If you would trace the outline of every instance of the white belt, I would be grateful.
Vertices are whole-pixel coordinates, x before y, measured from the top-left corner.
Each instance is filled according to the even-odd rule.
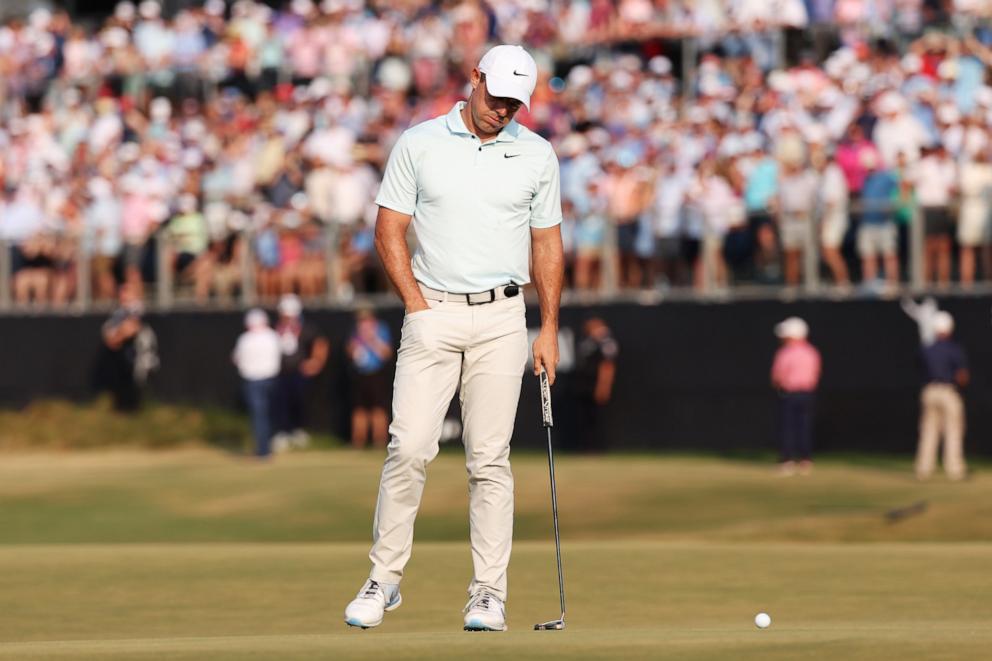
[[[512,283],[481,292],[473,293],[453,293],[433,289],[421,283],[417,283],[425,299],[444,302],[450,302],[471,305],[479,305],[491,303],[496,301],[514,297],[520,294],[520,286]]]

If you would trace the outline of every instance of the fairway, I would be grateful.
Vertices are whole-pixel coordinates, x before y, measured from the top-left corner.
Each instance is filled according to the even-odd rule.
[[[765,465],[700,458],[563,457],[560,469],[565,572],[569,599],[568,629],[562,632],[533,632],[532,625],[558,616],[544,458],[538,454],[515,457],[520,523],[510,569],[509,633],[472,635],[459,630],[471,565],[467,543],[464,469],[457,454],[444,452],[430,471],[424,519],[403,586],[404,605],[374,631],[347,630],[340,615],[367,571],[367,540],[379,459],[371,453],[327,452],[295,454],[263,467],[213,452],[7,456],[0,471],[0,536],[0,659],[381,659],[450,659],[483,657],[525,659],[952,659],[981,658],[992,644],[992,578],[988,571],[992,548],[985,540],[990,484],[982,475],[964,484],[915,484],[898,465],[870,467],[825,463],[807,480],[776,478]],[[884,523],[885,509],[923,498],[931,504],[925,513],[897,524]],[[772,614],[771,629],[757,631],[751,620],[759,610]]]

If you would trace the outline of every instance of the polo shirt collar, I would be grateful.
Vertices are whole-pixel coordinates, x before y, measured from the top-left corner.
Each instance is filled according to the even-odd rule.
[[[446,125],[451,132],[456,134],[473,135],[467,128],[461,115],[462,108],[466,105],[466,101],[459,101],[453,107],[446,116]],[[514,120],[512,120],[499,133],[494,140],[496,142],[512,142],[516,140],[519,135],[521,126]]]

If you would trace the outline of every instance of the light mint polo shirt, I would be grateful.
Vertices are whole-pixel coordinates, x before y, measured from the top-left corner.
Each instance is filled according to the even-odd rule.
[[[431,288],[456,293],[475,293],[510,283],[525,284],[530,281],[530,228],[550,228],[562,222],[558,160],[549,142],[512,120],[495,139],[484,144],[467,129],[459,112],[466,102],[458,102],[449,113],[409,128],[401,135],[390,155],[375,204],[411,216],[419,244],[411,261],[414,278]]]

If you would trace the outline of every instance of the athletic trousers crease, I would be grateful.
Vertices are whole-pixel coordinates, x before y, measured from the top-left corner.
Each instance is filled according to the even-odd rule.
[[[389,429],[391,437],[382,474],[373,528],[371,579],[386,583],[399,583],[412,549],[414,522],[422,497],[428,463],[437,455],[443,420],[453,396],[459,386],[469,491],[470,537],[474,575],[469,587],[470,595],[484,586],[506,600],[508,566],[512,541],[513,505],[513,481],[509,458],[510,442],[528,350],[523,297],[519,296],[482,305],[429,301],[430,309],[405,316],[393,390],[393,419]]]

